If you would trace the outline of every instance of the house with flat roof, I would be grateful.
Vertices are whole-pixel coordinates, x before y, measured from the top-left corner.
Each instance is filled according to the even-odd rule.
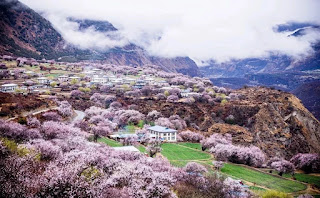
[[[49,84],[49,82],[48,78],[44,77],[41,77],[37,78],[37,79],[40,85],[41,84]]]
[[[174,142],[176,141],[177,131],[178,130],[167,128],[169,127],[165,127],[157,125],[155,126],[149,127],[148,130],[150,134],[155,135],[156,139],[158,139],[163,141]]]
[[[62,75],[58,77],[58,81],[60,82],[64,82],[68,81],[69,77],[65,75]]]
[[[14,92],[18,87],[18,85],[13,83],[9,83],[11,84],[5,84],[1,85],[1,91],[4,92]]]
[[[79,82],[81,78],[77,76],[70,76],[69,79],[70,81],[75,80],[77,82]]]
[[[94,75],[91,80],[91,83],[94,84],[104,84],[108,82],[108,78],[99,76],[100,75]]]

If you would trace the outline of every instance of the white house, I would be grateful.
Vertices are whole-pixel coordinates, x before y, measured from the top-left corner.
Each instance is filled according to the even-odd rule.
[[[75,82],[79,82],[80,81],[80,77],[76,76],[73,76],[69,77],[70,81],[75,80],[77,81]]]
[[[99,75],[94,75],[91,80],[91,83],[96,84],[105,84],[108,80],[108,78],[97,76]]]
[[[181,93],[182,97],[191,97],[196,96],[194,97],[198,97],[202,94],[195,92],[190,92],[188,93]]]
[[[184,97],[188,97],[191,92],[190,89],[185,89],[181,91],[181,96]]]
[[[177,131],[178,130],[168,128],[166,127],[156,125],[156,126],[149,127],[148,130],[150,133],[156,136],[156,139],[160,139],[161,140],[170,142],[174,142],[176,141]]]
[[[132,78],[124,78],[124,84],[131,84],[136,82],[136,79]]]
[[[169,85],[170,84],[165,81],[157,81],[159,82],[155,82],[154,84],[159,87],[168,87]]]
[[[19,85],[15,84],[11,83],[13,84],[3,84],[1,87],[1,91],[4,92],[13,92],[19,87],[17,86]]]
[[[83,74],[87,77],[92,78],[93,75],[95,75],[95,71],[85,71],[81,73]]]
[[[37,78],[37,79],[40,85],[41,84],[48,84],[49,82],[49,80],[45,77],[41,77]]]
[[[93,69],[92,72],[93,70],[95,74],[101,74],[102,72],[102,70],[97,68]]]
[[[35,73],[32,71],[25,71],[24,73],[28,75],[33,75]]]
[[[143,88],[146,84],[146,82],[144,80],[140,79],[138,80],[137,80],[134,86],[134,87],[139,89]]]
[[[150,77],[146,78],[144,80],[148,85],[152,84],[153,81],[154,83],[154,78]]]
[[[68,81],[69,77],[65,75],[62,75],[58,77],[58,81],[60,82],[64,82]]]

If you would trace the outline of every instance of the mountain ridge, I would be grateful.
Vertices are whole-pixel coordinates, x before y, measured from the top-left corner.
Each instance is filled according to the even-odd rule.
[[[199,69],[194,61],[187,57],[179,57],[171,59],[151,56],[143,49],[133,44],[130,44],[122,48],[116,48],[106,51],[100,51],[88,49],[84,50],[78,48],[65,41],[59,32],[54,29],[49,21],[44,18],[39,14],[25,5],[16,0],[11,1],[5,1],[0,4],[0,53],[6,55],[23,56],[29,58],[44,59],[52,59],[71,62],[86,60],[101,60],[108,63],[137,66],[151,64],[161,66],[165,71],[178,72],[192,76],[201,76]],[[80,28],[87,28],[91,26],[98,25],[98,30],[104,31],[109,30],[116,31],[112,24],[101,21],[70,19],[78,23]],[[131,48],[131,51],[126,51],[126,48]]]

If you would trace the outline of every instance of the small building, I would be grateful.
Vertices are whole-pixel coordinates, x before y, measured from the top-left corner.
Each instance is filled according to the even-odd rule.
[[[120,85],[118,84],[123,84],[123,79],[121,78],[117,78],[115,79],[110,79],[113,84],[117,84]]]
[[[147,82],[145,83],[149,85],[153,83],[154,82],[154,78],[148,77],[149,78],[145,78],[144,81]]]
[[[37,78],[37,79],[40,85],[41,84],[49,84],[49,80],[45,77],[41,77]]]
[[[187,96],[191,93],[190,89],[185,89],[183,90],[182,90],[180,94],[181,94],[182,97],[189,97]]]
[[[168,91],[174,88],[171,87],[169,86],[167,87],[161,87],[160,90],[164,92],[164,91]]]
[[[132,84],[136,82],[136,79],[132,78],[124,78],[124,84]]]
[[[156,126],[149,127],[148,130],[150,133],[151,134],[155,135],[156,139],[158,139],[164,141],[172,142],[176,142],[177,130],[168,128],[166,127],[156,125]]]
[[[134,86],[134,87],[139,89],[143,88],[146,84],[147,83],[143,80],[139,79],[140,80],[137,80]]]
[[[76,76],[73,76],[69,77],[69,79],[70,81],[75,80],[77,82],[81,81],[80,80],[80,77]]]
[[[64,82],[68,81],[69,77],[65,75],[62,75],[58,77],[58,81],[60,82]]]
[[[3,84],[1,87],[1,91],[4,92],[14,92],[18,87],[18,85],[13,83],[9,84]]]
[[[24,71],[24,74],[30,75],[34,75],[34,72],[32,71]]]
[[[94,84],[104,84],[108,82],[108,78],[97,76],[99,75],[94,75],[91,80],[91,83]]]
[[[196,92],[191,92],[187,93],[181,93],[182,97],[200,97],[201,94]]]
[[[160,81],[153,83],[158,87],[168,87],[169,85],[169,83],[165,81]]]

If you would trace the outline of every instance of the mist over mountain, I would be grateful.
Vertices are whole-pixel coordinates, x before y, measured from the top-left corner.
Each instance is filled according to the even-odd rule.
[[[38,59],[54,59],[62,61],[97,60],[114,64],[135,66],[144,65],[159,65],[166,71],[179,72],[193,76],[204,76],[210,78],[216,85],[239,89],[245,85],[253,86],[260,85],[278,88],[287,91],[291,91],[306,83],[312,82],[319,79],[320,75],[317,71],[320,67],[320,43],[317,39],[320,34],[320,29],[318,24],[310,22],[289,22],[272,26],[273,33],[289,39],[291,43],[299,40],[299,45],[291,47],[293,54],[299,51],[304,55],[292,56],[291,52],[278,50],[276,45],[272,46],[273,50],[261,56],[246,58],[231,59],[221,62],[222,56],[215,59],[196,57],[193,53],[189,53],[192,57],[179,57],[154,53],[150,48],[154,42],[159,42],[166,38],[166,33],[159,30],[158,34],[153,35],[146,32],[144,39],[137,39],[126,33],[122,24],[110,17],[117,25],[113,25],[109,20],[97,19],[90,19],[90,11],[87,19],[85,15],[81,17],[69,16],[56,12],[45,10],[39,14],[18,1],[13,0],[1,2],[1,11],[0,30],[1,38],[0,53],[19,56],[32,57]],[[308,49],[300,46],[301,42],[311,46]],[[185,43],[191,45],[193,41],[186,39]],[[239,51],[248,50],[245,46]]]
[[[189,57],[163,58],[150,56],[144,49],[133,44],[128,44],[121,47],[111,48],[107,50],[102,49],[85,49],[80,46],[72,44],[66,41],[60,33],[52,26],[50,22],[34,11],[18,1],[13,0],[0,3],[0,32],[1,36],[0,41],[0,52],[3,54],[30,57],[38,59],[54,59],[62,61],[97,60],[102,60],[107,63],[127,65],[137,66],[149,64],[153,65],[155,64],[161,66],[164,70],[174,72],[179,72],[193,76],[199,76],[201,75],[196,64]],[[77,30],[90,32],[91,30],[98,31],[101,35],[116,31],[112,24],[105,21],[81,20],[83,19],[68,18],[69,23],[73,24]],[[115,36],[113,39],[117,39]]]

